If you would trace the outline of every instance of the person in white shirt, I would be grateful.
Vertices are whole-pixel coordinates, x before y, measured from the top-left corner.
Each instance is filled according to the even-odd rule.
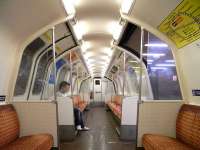
[[[84,125],[83,119],[83,115],[82,111],[79,110],[79,108],[76,108],[74,105],[74,113],[75,123],[76,129],[80,131],[80,130],[84,130],[86,131],[90,129]],[[57,96],[60,97],[69,97],[71,96],[69,92],[70,87],[70,83],[66,82],[67,81],[62,81],[59,86],[59,91],[57,92]]]

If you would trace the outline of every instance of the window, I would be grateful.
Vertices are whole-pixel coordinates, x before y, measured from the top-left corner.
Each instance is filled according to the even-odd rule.
[[[145,36],[148,40],[144,43],[144,47],[143,56],[145,59],[147,63],[147,69],[152,89],[154,99],[157,100],[177,100],[182,99],[179,83],[177,75],[175,62],[173,58],[172,52],[168,45],[162,41],[154,35],[146,31],[145,32]]]
[[[139,91],[139,73],[140,69],[139,66],[139,62],[135,59],[129,56],[128,56],[126,60],[126,84],[125,88],[128,89],[129,89],[129,91],[127,90],[128,91],[127,94],[129,96],[138,95]]]
[[[100,85],[100,80],[95,80],[95,85]]]
[[[70,70],[66,68],[68,67],[63,67],[60,71],[58,75],[57,83],[58,85],[63,81],[65,80],[65,76],[66,76],[68,71],[70,71]]]
[[[144,31],[144,38],[143,53],[142,57],[143,63],[142,74],[141,76],[142,80],[141,91],[142,99],[166,100],[178,100],[182,99],[182,97],[178,79],[177,75],[175,62],[172,54],[172,50],[168,46],[168,45],[154,35],[145,30]],[[140,51],[141,33],[141,29],[134,24],[128,23],[121,39],[120,38],[119,46],[127,50],[140,59]],[[136,77],[138,80],[140,76],[139,71],[141,66],[136,64],[138,63],[132,64],[128,59],[126,71],[129,75],[129,79],[132,85],[137,87],[135,89],[128,87],[137,93],[137,89],[141,83],[138,82],[138,86],[137,86],[137,82]]]
[[[33,59],[37,51],[42,48],[45,44],[41,38],[38,38],[35,40],[26,47],[22,56],[22,58],[20,66],[16,83],[14,92],[14,96],[24,95],[25,93],[28,82],[28,81],[30,74],[33,61]]]
[[[51,81],[55,80],[51,78],[55,76],[54,75],[52,61],[53,56],[52,47],[52,29],[50,29],[44,33],[39,37],[28,45],[25,49],[23,53],[21,62],[16,83],[14,92],[15,100],[24,98],[22,99],[38,100],[43,98],[48,99],[49,97],[49,93],[53,93],[54,88]],[[68,50],[76,46],[77,44],[73,37],[73,36],[67,22],[57,25],[55,29],[55,43],[56,57],[60,56]],[[62,74],[62,79],[63,77],[63,72]],[[57,65],[56,63],[56,67],[58,67]]]
[[[50,50],[45,53],[41,58],[38,64],[37,71],[36,75],[33,89],[32,94],[36,95],[41,93],[42,89],[45,84],[45,78],[44,78],[46,73],[49,61],[52,60],[53,56],[53,50],[50,49]]]

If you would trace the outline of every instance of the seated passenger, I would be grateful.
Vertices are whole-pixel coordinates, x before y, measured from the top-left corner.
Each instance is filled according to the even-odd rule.
[[[74,111],[75,123],[76,129],[80,131],[81,130],[83,130],[86,131],[90,129],[84,125],[83,118],[83,112],[79,110],[79,109],[74,106]],[[57,96],[60,97],[70,97],[69,88],[70,90],[70,84],[68,82],[64,81],[62,81],[59,86],[59,91],[57,92]]]

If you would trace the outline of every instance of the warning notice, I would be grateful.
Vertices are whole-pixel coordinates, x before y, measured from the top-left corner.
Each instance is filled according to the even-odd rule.
[[[159,30],[165,34],[175,43],[178,48],[180,48],[191,43],[192,42],[200,38],[200,0],[183,0],[165,19],[158,27]]]

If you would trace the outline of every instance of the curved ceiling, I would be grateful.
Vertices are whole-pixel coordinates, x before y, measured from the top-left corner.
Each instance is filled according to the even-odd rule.
[[[62,3],[62,0],[2,0],[0,3],[0,40],[2,44],[0,46],[2,55],[0,56],[2,65],[9,69],[2,74],[9,79],[5,81],[9,83],[10,78],[16,78],[16,72],[18,71],[16,65],[20,63],[16,57],[20,58],[25,46],[27,45],[33,40],[60,21],[64,21],[67,16]],[[114,26],[117,21],[119,24],[120,14],[121,0],[70,0],[76,2],[75,6],[76,12],[76,17],[79,22],[81,26],[86,27],[83,31],[83,40],[85,41],[82,47],[86,47],[82,49],[84,50],[93,52],[93,53],[101,51],[105,47],[109,48],[113,37],[111,33],[118,28]],[[161,0],[136,0],[132,10],[129,14],[129,18],[133,20],[137,19],[144,23],[147,30],[150,30],[150,26],[155,30],[160,34],[163,35],[160,31],[157,30],[157,27],[160,23],[182,0],[173,0],[169,1]],[[103,58],[99,59],[99,64],[95,64],[92,58],[99,58],[100,54],[92,55],[90,58],[92,64],[96,70],[101,70],[95,67],[104,65],[98,65],[106,59],[108,62],[107,58]],[[11,76],[7,77],[7,75],[11,71],[14,77]],[[15,83],[10,83],[11,88]],[[137,25],[142,25],[139,21]],[[166,36],[165,42],[168,40]],[[122,0],[125,1],[132,1],[130,0]]]
[[[84,0],[84,4],[83,1],[76,1],[75,5],[76,13],[76,18],[82,32],[82,50],[83,56],[90,72],[92,76],[102,76],[104,75],[112,57],[113,49],[111,49],[111,43],[113,39],[113,33],[116,27],[116,24],[119,24],[121,0],[88,0]]]

